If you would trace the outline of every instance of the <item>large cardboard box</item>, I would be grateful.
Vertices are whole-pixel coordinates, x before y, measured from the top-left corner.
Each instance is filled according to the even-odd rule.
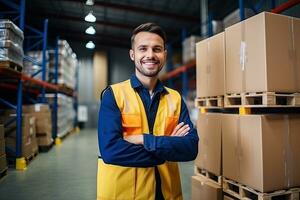
[[[22,138],[26,138],[36,134],[36,130],[35,123],[36,123],[35,119],[36,118],[29,114],[23,114],[22,117]],[[16,138],[16,133],[17,129],[16,125],[16,121],[13,122],[6,127],[5,128],[5,136],[8,137]],[[13,118],[15,118],[15,116],[14,114],[10,114],[12,115],[5,117],[9,120]]]
[[[269,192],[283,189],[291,187],[300,186],[300,173],[297,172],[300,167],[300,147],[299,143],[300,139],[300,115],[248,115],[242,116],[229,114],[223,115],[222,126],[222,142],[223,164],[223,176],[246,185],[261,192]]]
[[[299,56],[300,46],[300,20],[295,18],[266,12],[261,13],[245,20],[226,29],[225,28],[226,48],[225,91],[227,93],[256,92],[300,92],[300,60]]]
[[[192,200],[222,200],[222,190],[221,186],[209,180],[199,176],[193,176],[191,177],[192,185],[191,194]]]
[[[196,67],[197,79],[196,77],[197,85],[197,97],[205,97],[220,96],[224,95],[225,75],[225,36],[224,31],[214,36],[201,41],[196,44],[196,63],[197,69]]]
[[[204,169],[218,176],[222,175],[222,150],[221,143],[222,133],[221,128],[222,114],[218,113],[207,113],[205,114],[199,114],[197,123],[197,127],[199,138],[199,148],[198,146],[199,151],[198,155],[195,161],[195,165],[199,168]]]

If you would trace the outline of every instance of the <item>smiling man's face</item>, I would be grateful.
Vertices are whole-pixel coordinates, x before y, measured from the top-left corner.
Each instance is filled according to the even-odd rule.
[[[133,62],[134,60],[137,75],[139,75],[149,77],[153,77],[157,76],[160,71],[163,67],[165,63],[167,53],[164,47],[164,42],[162,38],[158,35],[153,33],[147,32],[140,32],[135,36],[133,45],[131,50],[130,51],[130,57]]]

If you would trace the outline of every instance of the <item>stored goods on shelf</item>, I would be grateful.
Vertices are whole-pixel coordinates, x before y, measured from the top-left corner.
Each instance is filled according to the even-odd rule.
[[[26,158],[30,157],[38,152],[38,148],[36,138],[35,117],[29,114],[23,114],[22,117],[22,152],[22,156]],[[5,127],[5,139],[6,147],[14,151],[16,150],[16,124],[12,122],[9,126]],[[15,118],[16,116],[15,114],[11,114],[5,117],[8,121],[11,120],[11,118]],[[12,152],[7,152],[8,156],[10,156]],[[12,156],[14,156],[13,153]]]
[[[2,40],[4,41],[0,41],[0,61],[5,61],[12,62],[19,65],[19,66],[23,66],[23,50],[22,46],[19,46],[13,43],[12,41],[8,40]]]
[[[241,21],[240,16],[240,9],[236,9],[236,10],[226,16],[223,20],[224,29],[225,28],[226,28],[232,25]],[[256,14],[250,9],[246,8],[244,10],[245,18],[248,18]]]
[[[70,46],[67,41],[63,40],[59,40],[58,45],[59,45],[58,52],[58,72],[57,83],[60,84],[65,85],[70,88],[75,89],[76,79],[75,73],[76,75],[77,61],[78,63],[75,52],[74,54]],[[55,51],[53,50],[48,52],[50,57],[49,62],[49,82],[54,83],[55,81]]]
[[[300,136],[299,132],[300,128],[300,115],[280,115],[276,114],[260,115],[246,115],[224,114],[222,118],[222,132],[223,176],[227,178],[240,183],[261,192],[269,192],[294,187],[300,185],[300,173],[297,172],[300,167],[300,145],[299,147]]]
[[[300,91],[300,58],[297,54],[300,50],[300,19],[266,12],[264,12],[245,20],[226,29],[225,28],[226,48],[225,91],[227,94],[247,92],[280,92],[291,93]]]
[[[23,31],[19,28],[12,22],[10,20],[4,19],[0,19],[0,41],[7,40],[9,40],[16,44],[18,46],[23,47],[23,43],[24,37]]]
[[[64,136],[73,129],[74,125],[74,119],[76,114],[73,106],[74,104],[74,100],[73,98],[66,95],[60,94],[58,94],[57,100],[58,104],[57,113],[57,133],[58,137],[62,137]],[[52,104],[54,101],[54,94],[47,94],[46,96],[48,100],[48,102]]]
[[[29,105],[23,106],[23,113],[27,113],[35,117],[36,121],[36,132],[37,142],[39,146],[47,146],[51,145],[53,141],[52,136],[52,122],[51,111],[48,104],[35,104],[33,105]]]
[[[189,62],[189,61],[197,59],[196,58],[196,43],[200,41],[201,39],[201,37],[199,36],[193,35],[185,39],[182,43],[182,60],[184,64]]]
[[[24,60],[24,67],[22,73],[27,75],[30,76],[31,76],[41,70],[42,70],[42,65],[41,67],[42,62],[43,52],[41,51],[29,51],[31,52],[27,52],[26,55],[29,56],[40,63],[40,65],[36,65],[36,64],[30,61],[26,60]],[[49,63],[47,62],[45,70],[46,75],[45,77],[45,81],[48,81],[49,79]],[[39,79],[42,80],[42,71],[35,76],[34,77],[35,79]],[[49,55],[47,50],[46,52],[46,60],[50,59],[49,58]]]

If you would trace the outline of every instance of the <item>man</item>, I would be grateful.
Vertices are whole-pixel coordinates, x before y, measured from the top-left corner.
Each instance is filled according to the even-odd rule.
[[[98,160],[97,195],[97,200],[181,200],[182,196],[179,172],[177,161],[189,161],[195,159],[198,149],[198,136],[190,120],[187,108],[178,92],[163,86],[158,79],[158,74],[165,64],[167,52],[165,47],[166,39],[164,31],[154,23],[147,23],[139,26],[134,30],[131,40],[132,47],[129,53],[131,59],[135,64],[135,74],[128,80],[111,86],[104,91],[100,108],[98,133],[99,147],[101,156]]]

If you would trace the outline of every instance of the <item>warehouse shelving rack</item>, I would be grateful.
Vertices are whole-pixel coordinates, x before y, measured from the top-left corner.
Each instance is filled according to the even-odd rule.
[[[26,169],[26,163],[25,158],[21,156],[22,149],[22,104],[23,94],[34,94],[38,99],[37,101],[29,97],[29,100],[34,103],[47,103],[46,96],[45,98],[46,92],[55,93],[55,98],[53,106],[53,121],[54,119],[52,136],[56,142],[57,136],[57,96],[58,92],[71,96],[73,96],[73,92],[60,91],[60,89],[57,84],[58,53],[58,46],[55,47],[55,84],[46,83],[46,66],[48,61],[46,57],[47,45],[48,19],[44,20],[43,32],[25,24],[25,0],[20,0],[18,4],[8,0],[0,0],[0,2],[13,11],[4,12],[0,13],[3,16],[7,14],[17,16],[12,19],[14,22],[19,21],[19,26],[23,32],[26,29],[30,35],[25,35],[26,44],[25,51],[33,50],[42,45],[42,60],[39,61],[29,56],[24,56],[24,59],[32,63],[41,67],[38,71],[30,76],[25,75],[19,72],[6,68],[0,68],[0,74],[1,80],[9,80],[9,82],[0,83],[0,89],[15,91],[17,93],[15,102],[0,98],[0,103],[12,109],[16,110],[16,118],[6,123],[5,126],[7,126],[15,121],[16,121],[16,149],[13,153],[11,149],[5,149],[15,155],[16,169],[21,170]],[[34,77],[41,73],[42,75],[42,80],[35,79]]]

